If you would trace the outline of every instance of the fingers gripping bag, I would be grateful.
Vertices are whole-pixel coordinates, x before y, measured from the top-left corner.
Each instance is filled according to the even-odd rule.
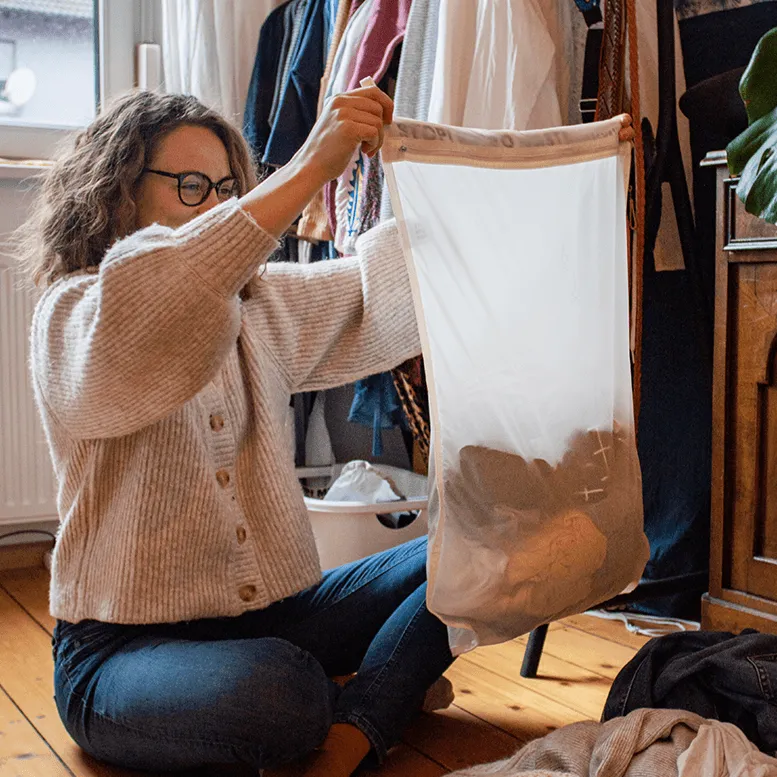
[[[582,611],[635,586],[650,555],[643,527],[641,476],[636,447],[630,370],[626,196],[631,144],[619,142],[620,119],[583,125],[527,132],[473,130],[401,120],[390,127],[381,153],[413,287],[429,388],[432,428],[429,507],[428,608],[447,624],[453,653],[517,637],[544,623]]]

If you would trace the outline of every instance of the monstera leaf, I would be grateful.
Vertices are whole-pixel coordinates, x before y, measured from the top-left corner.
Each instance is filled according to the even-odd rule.
[[[727,146],[729,168],[732,175],[740,175],[737,192],[747,211],[772,223],[777,223],[777,27],[761,38],[741,79],[739,90],[745,104],[750,126]]]

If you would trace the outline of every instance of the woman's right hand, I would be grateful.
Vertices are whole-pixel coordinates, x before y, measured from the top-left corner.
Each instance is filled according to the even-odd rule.
[[[383,127],[393,120],[393,101],[377,87],[367,86],[336,96],[329,101],[305,142],[291,161],[241,198],[240,204],[265,230],[276,238],[281,236],[321,187],[341,174],[347,167],[357,148],[361,147],[370,156],[374,156],[383,144]]]
[[[297,156],[297,161],[320,176],[323,183],[337,178],[346,168],[359,145],[370,158],[378,152],[383,142],[383,128],[393,121],[393,101],[376,86],[368,86],[337,95],[327,102],[319,118]]]

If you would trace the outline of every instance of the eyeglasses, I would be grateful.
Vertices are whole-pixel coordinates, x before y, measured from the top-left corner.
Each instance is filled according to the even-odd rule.
[[[228,176],[214,183],[206,174],[194,171],[188,171],[177,174],[149,168],[144,168],[143,173],[151,173],[170,178],[176,179],[178,184],[178,195],[181,202],[185,205],[193,207],[200,205],[207,199],[214,188],[219,201],[223,202],[240,194],[239,185],[235,177]]]

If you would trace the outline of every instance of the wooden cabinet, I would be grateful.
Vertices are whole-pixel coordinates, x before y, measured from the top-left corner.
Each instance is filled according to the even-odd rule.
[[[777,227],[747,213],[735,192],[736,180],[729,177],[724,154],[710,155],[704,163],[718,165],[718,201],[714,349],[712,485],[712,507],[709,593],[702,598],[702,627],[706,629],[739,631],[746,626],[777,634]]]

